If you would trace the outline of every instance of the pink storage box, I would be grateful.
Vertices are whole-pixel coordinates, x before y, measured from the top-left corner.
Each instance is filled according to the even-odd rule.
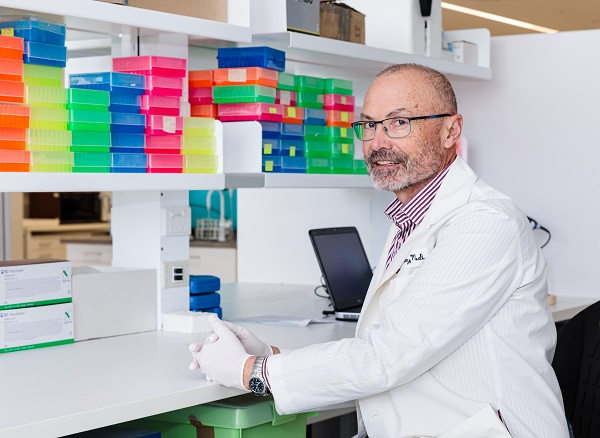
[[[182,137],[178,135],[146,135],[145,140],[145,148],[144,152],[147,154],[179,154],[181,151],[182,141]]]
[[[353,112],[355,105],[355,97],[346,95],[334,94],[324,94],[324,102],[323,109],[327,110],[331,110],[348,111]]]
[[[184,161],[184,156],[179,154],[148,154],[148,162],[147,173],[182,173]]]
[[[218,116],[221,121],[234,121],[255,120],[259,120],[281,122],[283,117],[283,105],[277,104],[264,103],[249,103],[219,104],[218,107]]]
[[[276,92],[276,98],[275,103],[278,104],[286,105],[290,106],[294,106],[296,105],[296,101],[297,95],[295,91],[281,90],[278,89]]]
[[[178,77],[174,77],[151,75],[146,75],[146,89],[145,94],[159,96],[172,96],[181,97],[183,94],[183,79]]]
[[[183,118],[178,116],[148,115],[146,121],[145,133],[148,135],[182,135],[183,131]]]
[[[141,95],[141,108],[140,113],[148,115],[155,115],[178,116],[180,115],[180,98],[176,97],[167,96],[145,95]]]
[[[204,105],[213,103],[212,87],[207,87],[203,88],[189,88],[189,103],[193,105]]]
[[[154,56],[136,56],[132,57],[113,58],[113,71],[149,75],[168,76],[170,77],[185,78],[187,70],[187,60],[183,58],[177,58]]]

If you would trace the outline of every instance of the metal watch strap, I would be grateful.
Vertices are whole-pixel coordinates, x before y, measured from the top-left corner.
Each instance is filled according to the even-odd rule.
[[[268,395],[270,392],[264,378],[263,369],[264,364],[265,356],[257,356],[251,370],[250,380],[254,379],[252,378],[260,380],[264,386],[265,391],[261,394],[254,391],[253,392],[258,395]]]

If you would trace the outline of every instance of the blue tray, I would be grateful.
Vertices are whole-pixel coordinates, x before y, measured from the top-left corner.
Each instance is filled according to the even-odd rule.
[[[111,146],[110,148],[110,152],[113,153],[134,154],[144,154],[145,152],[145,148],[143,147],[118,146]]]
[[[62,46],[65,45],[66,30],[64,25],[42,21],[36,18],[18,17],[22,19],[16,19],[16,17],[3,17],[11,21],[4,21],[0,22],[0,29],[9,28],[14,28],[14,36],[22,38],[26,41],[30,41]]]
[[[257,47],[233,48],[219,48],[217,54],[218,64],[218,68],[253,67],[259,67],[281,71],[285,71],[285,52],[264,46]]]
[[[280,156],[264,155],[262,157],[262,172],[269,173],[280,173],[282,166],[282,158],[284,158]]]
[[[125,147],[129,148],[133,147],[142,148],[142,150],[145,146],[145,135],[136,133],[122,133],[114,132],[110,134],[111,136],[111,147]]]
[[[282,156],[282,162],[281,173],[306,173],[307,169],[307,160],[305,157],[297,156],[292,157],[290,156]]]
[[[282,140],[281,149],[281,155],[285,157],[304,157],[305,153],[304,140],[302,139],[297,139],[295,140]],[[283,167],[286,164],[282,164]]]
[[[292,140],[299,139],[303,139],[305,134],[304,129],[304,125],[300,124],[295,124],[283,123],[281,127],[281,139],[288,139]]]
[[[189,285],[190,294],[194,295],[215,292],[220,290],[220,278],[215,276],[209,275],[190,275],[189,277],[190,287]]]
[[[144,114],[124,113],[111,113],[111,118],[110,131],[114,133],[145,133],[146,116]]]
[[[61,46],[42,43],[25,41],[24,46],[23,62],[29,64],[34,64],[58,67],[65,67],[67,58],[67,50],[65,46]]]
[[[141,96],[136,94],[129,93],[115,92],[110,92],[110,98],[109,111],[113,112],[128,113],[135,113],[139,114],[141,111]]]
[[[304,123],[312,125],[319,125],[323,126],[326,125],[327,115],[326,110],[309,108],[304,108]]]
[[[282,139],[271,139],[267,138],[267,139],[263,138],[262,143],[262,150],[263,156],[281,156]]]
[[[111,167],[126,167],[147,168],[147,155],[143,153],[112,153],[111,156],[112,161],[111,163]]]
[[[190,295],[190,310],[196,311],[218,307],[220,306],[220,294],[216,292],[207,293],[195,295]]]
[[[259,121],[262,127],[262,137],[265,138],[276,139],[281,137],[281,127],[282,123],[278,122],[266,121]]]
[[[146,168],[136,167],[111,167],[110,172],[113,173],[146,173]]]
[[[98,73],[76,74],[70,75],[70,88],[81,88],[94,89],[112,92],[127,93],[141,95],[145,92],[145,75],[114,72],[102,72]]]

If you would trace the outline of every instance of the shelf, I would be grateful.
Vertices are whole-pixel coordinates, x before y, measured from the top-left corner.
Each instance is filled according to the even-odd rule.
[[[305,63],[317,66],[332,67],[337,69],[350,71],[353,76],[360,74],[371,77],[390,65],[401,63],[417,63],[433,68],[452,77],[456,77],[485,80],[491,79],[491,69],[489,68],[457,63],[429,57],[398,52],[342,41],[293,32],[255,35],[252,42],[253,45],[267,45],[286,52],[286,61]]]
[[[141,191],[172,190],[200,190],[221,189],[225,188],[225,178],[223,174],[138,174],[92,173],[88,174],[82,173],[8,173],[0,173],[0,186],[3,192],[84,192],[107,191]]]
[[[56,21],[64,23],[70,30],[93,32],[115,36],[126,34],[132,34],[133,29],[138,28],[147,32],[164,32],[185,34],[189,35],[190,42],[209,41],[214,39],[232,42],[248,42],[252,40],[251,31],[249,27],[190,17],[90,0],[0,0],[0,14],[4,15],[19,14],[34,14],[44,16]]]
[[[258,173],[254,174],[227,174],[225,177],[227,187],[246,188],[258,187],[271,188],[364,188],[373,189],[372,183],[367,175],[354,175],[338,174],[334,175],[322,174],[267,173]]]

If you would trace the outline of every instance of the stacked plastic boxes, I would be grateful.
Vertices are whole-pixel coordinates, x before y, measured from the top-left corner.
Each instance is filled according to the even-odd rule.
[[[63,70],[66,65],[67,51],[65,44],[66,26],[29,16],[22,17],[4,17],[4,21],[0,23],[3,33],[13,32],[15,36],[24,38],[23,65],[24,100],[30,107],[30,121],[27,136],[27,148],[30,152],[30,171],[71,171],[73,157],[69,150],[70,136],[67,130],[68,114],[66,106],[66,95],[63,86]]]
[[[184,159],[183,173],[216,173],[218,166],[218,157],[216,153],[215,122],[214,118],[183,117],[183,131],[181,152]]]
[[[217,105],[213,103],[212,89],[214,84],[213,75],[213,70],[196,70],[194,71],[189,71],[188,83],[189,97],[189,102],[191,105],[191,113],[192,117],[211,118],[218,118],[218,114]]]
[[[207,275],[190,275],[190,310],[192,311],[216,313],[222,319],[222,310],[220,306],[220,294],[216,291],[220,291],[220,278],[215,276]]]
[[[113,59],[113,70],[117,72],[132,73],[144,75],[146,80],[146,92],[141,98],[141,112],[146,115],[145,134],[145,146],[144,150],[148,157],[147,172],[152,173],[182,173],[184,166],[184,158],[182,154],[183,119],[180,115],[180,102],[183,92],[183,82],[187,72],[187,59],[153,56],[139,56]]]
[[[30,164],[30,153],[26,149],[27,131],[30,113],[29,107],[23,104],[24,100],[23,63],[24,39],[8,35],[0,35],[0,171],[29,171]]]
[[[74,159],[82,164],[90,164],[87,171],[125,173],[145,173],[147,166],[147,157],[145,151],[145,134],[146,116],[141,113],[141,100],[145,90],[146,83],[144,75],[112,72],[70,75],[70,81],[71,88],[104,96],[109,100],[106,109],[110,118],[109,130],[104,124],[101,130],[73,132],[73,151],[79,153]]]

